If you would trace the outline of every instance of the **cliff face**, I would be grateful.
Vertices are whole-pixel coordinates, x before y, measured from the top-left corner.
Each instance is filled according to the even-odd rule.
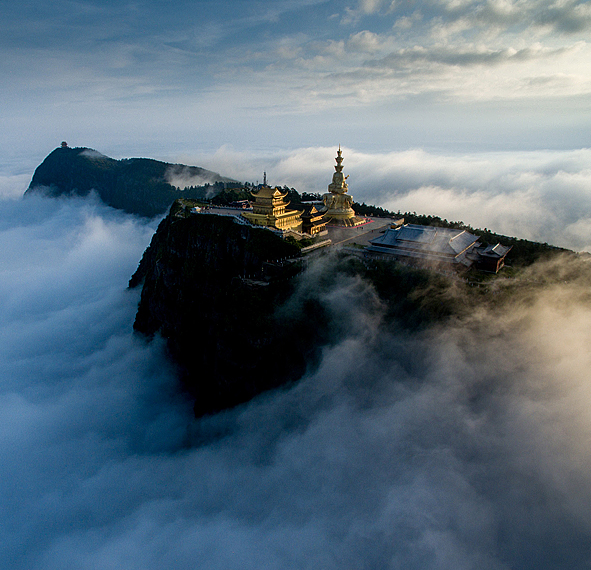
[[[324,255],[304,271],[297,247],[277,237],[270,231],[237,224],[232,218],[208,214],[189,214],[181,201],[176,201],[166,219],[162,221],[130,282],[130,287],[143,286],[134,326],[135,330],[149,337],[157,333],[165,337],[170,355],[176,364],[184,386],[195,397],[195,415],[211,413],[245,402],[261,392],[298,379],[318,363],[323,347],[337,342],[366,326],[369,317],[378,324],[415,330],[456,312],[455,301],[448,296],[449,284],[439,276],[389,263],[364,264],[358,258],[333,252]]]
[[[296,255],[299,250],[266,230],[239,225],[230,218],[212,215],[179,215],[175,204],[171,213],[161,223],[130,282],[130,287],[143,286],[134,329],[148,336],[158,332],[165,338],[172,358],[177,363],[184,384],[194,397],[196,415],[211,413],[248,400],[262,391],[299,378],[318,353],[318,342],[324,329],[321,310],[310,301],[291,313],[277,311],[293,293],[294,278],[301,268],[297,259],[283,263],[266,262]]]
[[[55,149],[37,168],[25,194],[41,192],[51,196],[70,195],[86,196],[92,190],[96,191],[103,202],[112,207],[143,216],[150,217],[165,213],[173,201],[178,198],[199,198],[199,188],[193,188],[188,191],[179,190],[168,181],[177,173],[182,174],[181,179],[188,180],[207,181],[221,184],[236,182],[210,171],[197,167],[171,164],[151,159],[139,158],[116,160],[103,155],[91,149],[62,147]]]
[[[487,307],[491,309],[524,290],[526,295],[531,280],[489,278],[481,282],[472,283],[390,261],[367,260],[338,251],[326,252],[302,271],[305,262],[297,257],[299,249],[268,231],[238,224],[232,218],[208,214],[190,214],[181,201],[176,201],[166,218],[162,221],[130,282],[130,287],[143,286],[134,326],[135,330],[149,337],[157,333],[163,336],[185,387],[194,396],[196,416],[211,413],[245,402],[261,392],[298,379],[318,364],[323,348],[346,338],[361,338],[364,343],[380,342],[380,331],[408,334],[420,333],[437,323],[465,318]]]

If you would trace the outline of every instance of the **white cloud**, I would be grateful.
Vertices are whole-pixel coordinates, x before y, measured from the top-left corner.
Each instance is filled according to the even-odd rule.
[[[378,11],[383,4],[383,0],[360,0],[359,5],[361,11],[366,14],[372,14]]]
[[[538,146],[551,146],[557,135],[556,123],[580,124],[580,107],[573,103],[573,96],[587,97],[591,93],[588,3],[572,1],[556,3],[548,0],[445,2],[425,0],[410,3],[371,1],[338,6],[353,19],[341,27],[328,18],[335,12],[325,2],[223,3],[218,6],[183,5],[183,9],[167,10],[152,2],[114,7],[101,2],[92,8],[60,2],[47,2],[40,11],[23,6],[17,14],[8,3],[1,7],[0,73],[11,78],[0,90],[0,101],[5,116],[2,156],[32,144],[23,133],[35,132],[35,141],[76,138],[106,141],[125,138],[128,147],[136,140],[158,141],[169,134],[167,143],[182,146],[195,141],[215,147],[230,142],[236,145],[282,137],[296,129],[313,132],[322,113],[322,133],[338,130],[346,112],[365,113],[358,130],[389,138],[383,115],[403,114],[404,103],[414,100],[426,110],[417,131],[427,131],[443,111],[461,109],[467,103],[489,102],[488,116],[496,105],[501,113],[512,112],[514,101],[529,101],[530,124],[539,123],[533,112],[545,98],[554,100],[554,113],[544,119],[556,126]],[[286,146],[327,144],[315,134]],[[280,129],[269,135],[270,116],[284,119]],[[478,129],[478,119],[471,117],[470,123]]]
[[[356,201],[379,205],[390,209],[436,215],[449,220],[461,221],[477,228],[486,228],[503,234],[548,243],[577,250],[591,250],[586,228],[591,221],[591,152],[587,149],[560,152],[498,153],[480,153],[456,155],[435,154],[420,150],[370,154],[349,149],[343,143],[344,169],[349,176],[349,191]],[[300,191],[322,193],[326,192],[334,170],[335,148],[304,148],[288,152],[260,155],[234,151],[231,147],[220,148],[214,155],[184,156],[183,160],[199,164],[240,180],[260,180],[265,169],[272,184],[293,186]]]
[[[0,386],[0,506],[3,518],[0,545],[0,564],[16,570],[106,568],[147,569],[198,567],[202,569],[397,567],[555,569],[557,559],[575,569],[586,564],[591,521],[589,382],[590,313],[585,282],[558,285],[490,312],[483,308],[464,321],[414,337],[394,326],[377,331],[383,315],[364,283],[340,281],[323,298],[328,309],[355,322],[346,340],[326,349],[320,369],[290,389],[268,394],[241,408],[194,422],[161,355],[159,344],[147,345],[130,333],[138,296],[124,289],[154,229],[89,200],[34,200],[0,200],[0,238],[6,247],[0,255],[0,355],[3,363]],[[312,266],[302,286],[317,288],[332,271],[328,263]],[[549,275],[576,273],[574,266],[541,267],[533,279]],[[304,151],[321,162],[331,163],[332,149]],[[576,175],[577,156],[554,159]],[[344,156],[353,173],[360,157],[350,150]],[[431,176],[446,176],[445,159],[431,169]],[[422,164],[421,152],[398,160]],[[285,168],[295,168],[296,156],[285,157]]]
[[[0,200],[11,198],[19,198],[23,195],[27,188],[31,178],[29,174],[14,175],[0,174]]]
[[[352,35],[347,42],[347,48],[352,51],[357,51],[371,53],[375,52],[381,49],[381,42],[379,36],[371,32],[364,30],[365,31],[358,32]]]

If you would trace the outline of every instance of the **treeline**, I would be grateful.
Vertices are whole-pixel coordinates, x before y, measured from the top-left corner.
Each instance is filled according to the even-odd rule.
[[[258,190],[259,186],[247,182],[243,185],[239,184],[220,184],[208,185],[201,187],[188,187],[184,190],[188,192],[187,198],[193,198],[205,201],[213,205],[222,206],[228,206],[235,202],[245,200],[253,201],[253,196]],[[318,196],[306,193],[301,194],[294,188],[283,186],[281,190],[287,193],[286,200],[293,205],[298,205],[305,201],[316,198],[309,198],[312,196]],[[198,193],[200,195],[192,195]]]

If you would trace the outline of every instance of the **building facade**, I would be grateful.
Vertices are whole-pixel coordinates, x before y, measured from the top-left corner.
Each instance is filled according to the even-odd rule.
[[[302,223],[300,211],[287,209],[289,202],[285,200],[287,193],[282,191],[278,188],[274,188],[264,185],[255,193],[251,193],[254,199],[253,208],[253,212],[244,212],[242,216],[255,225],[269,227],[284,231],[288,230],[301,231]]]
[[[435,264],[458,267],[457,268],[474,266],[479,269],[496,273],[504,264],[505,257],[512,248],[497,244],[493,246],[484,246],[478,242],[478,237],[465,230],[408,224],[389,228],[380,236],[371,240],[366,250],[370,254],[379,254],[390,255],[396,258],[409,260],[421,264]]]

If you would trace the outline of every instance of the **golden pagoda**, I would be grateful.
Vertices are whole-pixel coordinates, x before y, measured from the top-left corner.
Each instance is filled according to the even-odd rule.
[[[276,187],[274,188],[267,186],[266,182],[256,193],[250,192],[254,199],[253,212],[245,212],[241,215],[253,224],[263,226],[275,228],[283,231],[288,230],[300,231],[302,222],[301,219],[301,212],[296,210],[287,210],[290,201],[284,200],[288,193]]]
[[[324,213],[324,218],[329,225],[345,226],[350,227],[362,224],[365,220],[356,216],[352,206],[353,202],[352,196],[348,195],[348,186],[346,181],[348,176],[344,177],[342,164],[343,160],[340,145],[337,153],[335,171],[333,175],[332,182],[328,187],[329,192],[323,195],[323,202],[326,209]]]

